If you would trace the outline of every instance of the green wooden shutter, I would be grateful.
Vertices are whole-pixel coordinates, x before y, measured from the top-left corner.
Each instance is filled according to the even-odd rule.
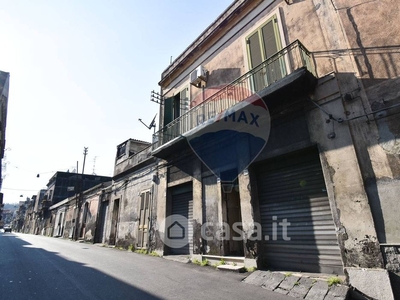
[[[263,39],[263,43],[264,49],[265,59],[269,58],[270,56],[274,54],[278,51],[278,47],[275,34],[274,26],[274,22],[275,21],[271,20],[264,26],[263,26],[261,30]]]
[[[248,38],[247,42],[249,55],[250,57],[250,68],[253,68],[257,66],[262,63],[263,59],[264,60],[260,42],[259,33],[258,31],[252,35]],[[253,87],[254,91],[258,91],[262,89],[265,85],[265,72],[262,70],[258,72],[253,76]]]
[[[250,62],[251,66],[249,67],[253,68],[260,64],[263,60],[263,56],[262,55],[260,42],[259,35],[258,31],[249,37],[247,42],[250,55]]]
[[[273,20],[269,21],[266,25],[262,27],[261,31],[263,40],[264,54],[265,59],[267,59],[279,51],[280,47],[278,29],[276,26],[276,19],[274,18]],[[266,71],[267,75],[267,79],[269,84],[278,80],[282,78],[281,65],[281,61],[278,59],[268,64]]]
[[[174,97],[171,97],[164,100],[164,126],[171,122],[173,119],[173,111]]]
[[[178,94],[174,96],[174,106],[173,119],[175,119],[179,117],[180,115],[181,97],[181,95],[179,92]]]
[[[250,68],[254,68],[275,54],[281,49],[281,45],[279,37],[279,31],[276,17],[272,17],[268,22],[247,38],[248,51],[249,57]],[[270,62],[260,70],[257,71],[253,77],[253,84],[255,91],[259,91],[274,82],[282,78],[285,74],[285,65],[283,57]]]

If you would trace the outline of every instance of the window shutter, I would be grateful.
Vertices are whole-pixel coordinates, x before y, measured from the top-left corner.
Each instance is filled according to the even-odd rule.
[[[249,37],[247,42],[249,51],[250,57],[251,68],[253,68],[260,64],[263,60],[261,49],[259,36],[258,31],[251,36]]]
[[[175,119],[179,117],[180,116],[181,100],[181,93],[178,93],[178,94],[174,96],[174,101],[173,108],[174,110],[173,115],[173,119]]]
[[[182,103],[186,100],[187,96],[186,93],[187,95],[186,88],[182,90],[180,94],[180,98]]]
[[[174,97],[171,97],[164,100],[164,126],[171,122],[173,119],[173,111]]]
[[[185,88],[181,91],[180,96],[180,100],[181,110],[183,113],[187,111],[188,109],[187,88]]]
[[[279,51],[281,47],[279,42],[278,29],[276,26],[276,20],[275,18],[270,21],[264,26],[263,26],[261,30],[264,50],[265,59],[267,59]],[[279,59],[272,62],[267,65],[266,72],[268,84],[270,84],[282,78],[282,72],[281,68],[283,69],[284,62],[282,58]]]
[[[260,42],[259,33],[258,31],[249,37],[247,41],[249,54],[250,56],[250,68],[253,68],[257,66],[263,62],[263,57],[261,45]],[[265,85],[265,72],[261,71],[258,71],[253,77],[253,87],[254,91],[258,91],[262,89]]]
[[[269,58],[270,56],[274,54],[278,51],[278,47],[275,34],[274,25],[273,20],[272,20],[266,24],[262,29],[262,33],[264,46],[265,52],[265,59]]]

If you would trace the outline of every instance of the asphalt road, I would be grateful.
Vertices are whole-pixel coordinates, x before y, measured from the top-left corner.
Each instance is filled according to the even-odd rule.
[[[246,275],[215,270],[211,267],[202,267],[191,264],[185,264],[156,257],[89,244],[79,243],[66,240],[40,236],[0,232],[0,300],[38,299],[42,300],[85,299],[208,299],[269,299],[280,300],[292,298],[241,282]]]

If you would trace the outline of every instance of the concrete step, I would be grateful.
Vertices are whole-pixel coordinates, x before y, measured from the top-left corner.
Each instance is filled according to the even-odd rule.
[[[245,272],[246,270],[244,266],[225,265],[220,265],[216,267],[218,268],[216,269],[223,271],[228,271],[242,273],[240,272]]]
[[[190,259],[188,255],[167,255],[162,257],[165,259],[170,260],[177,262],[184,263],[189,263],[190,261]]]
[[[204,260],[206,259],[208,260],[210,265],[218,264],[222,261],[224,261],[226,265],[240,266],[244,267],[244,257],[228,256],[224,256],[206,255],[202,255],[202,259]]]

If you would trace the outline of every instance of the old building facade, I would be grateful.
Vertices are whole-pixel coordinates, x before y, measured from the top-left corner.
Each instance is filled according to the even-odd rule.
[[[101,183],[110,182],[112,177],[87,174],[81,174],[70,172],[65,172],[57,171],[50,179],[47,185],[47,189],[45,190],[40,203],[38,203],[35,223],[38,228],[37,233],[48,236],[58,236],[58,231],[54,232],[55,226],[59,228],[59,224],[54,225],[61,220],[55,218],[57,211],[49,207],[60,207],[55,204],[62,202],[66,205],[69,206],[68,198],[77,197],[82,193]],[[71,220],[75,220],[77,216],[71,216]],[[73,228],[77,228],[75,224]],[[78,231],[75,235],[79,235]]]
[[[99,216],[98,214],[100,205],[106,197],[106,191],[111,185],[111,180],[99,184],[93,187],[57,203],[49,208],[53,216],[52,231],[54,237],[62,237],[72,239],[74,238],[82,240],[86,242],[94,243],[96,239],[101,239],[97,235],[101,226]]]
[[[157,161],[151,154],[152,144],[134,139],[130,139],[117,146],[114,173],[112,180],[97,185],[89,189],[85,189],[82,193],[77,193],[49,207],[46,220],[49,224],[51,235],[55,237],[61,237],[95,243],[100,243],[127,249],[150,249],[151,233],[151,228],[154,223],[156,202],[153,195],[157,180]]]
[[[6,138],[6,132],[7,116],[8,106],[10,74],[8,72],[0,71],[0,160],[3,167],[3,161],[5,152]],[[1,218],[2,214],[3,197],[3,193],[0,193],[0,226],[5,225]],[[0,170],[0,190],[1,190],[3,178],[4,174],[1,173],[4,171],[2,166]]]
[[[49,203],[55,193],[51,179],[41,204],[41,233],[72,238],[77,228],[78,239],[125,248],[145,249],[163,255],[182,255],[194,259],[223,260],[252,267],[282,270],[346,275],[348,282],[371,297],[379,298],[379,284],[389,280],[388,270],[396,282],[400,273],[400,232],[398,195],[400,191],[400,128],[398,118],[400,110],[400,46],[399,26],[395,22],[400,3],[394,0],[359,1],[347,0],[236,0],[161,74],[160,93],[159,131],[153,135],[153,143],[130,139],[118,145],[112,182],[84,187],[82,196],[73,192]],[[367,279],[370,272],[378,272],[376,283]],[[379,20],[379,25],[370,20]]]
[[[153,218],[155,218],[154,209],[156,202],[154,198],[154,190],[157,179],[157,168],[156,159],[151,156],[151,143],[130,139],[117,146],[117,152],[112,187],[110,191],[109,201],[103,201],[100,213],[104,221],[104,227],[102,231],[104,235],[103,242],[120,247],[135,249],[148,249],[150,241],[150,229],[153,223]]]
[[[398,2],[387,0],[367,2],[343,1],[243,1],[237,0],[218,17],[162,74],[160,85],[164,103],[160,107],[160,130],[156,135],[152,154],[160,159],[157,201],[157,235],[166,236],[165,220],[175,214],[184,215],[189,221],[187,246],[179,248],[157,241],[156,249],[162,254],[186,254],[195,257],[242,257],[246,265],[286,270],[346,274],[354,287],[365,270],[384,269],[390,259],[384,260],[382,253],[398,253],[399,240],[398,203],[396,196],[399,191],[399,127],[398,117],[400,96],[398,92],[399,77],[398,28],[393,23],[395,11],[400,9]],[[265,128],[269,133],[266,145],[258,155],[244,159],[253,152],[251,143],[240,143],[213,137],[196,144],[196,137],[217,135],[217,122],[233,121],[242,104],[258,97],[267,108],[270,120]],[[241,224],[242,240],[220,234],[237,222]],[[235,171],[237,175],[227,188],[222,177]],[[256,123],[255,114],[251,122],[242,113],[235,120],[247,124]],[[380,19],[380,26],[373,26],[370,19]],[[206,222],[208,237],[202,234]],[[399,265],[389,267],[399,272]],[[382,275],[387,280],[387,272]]]

